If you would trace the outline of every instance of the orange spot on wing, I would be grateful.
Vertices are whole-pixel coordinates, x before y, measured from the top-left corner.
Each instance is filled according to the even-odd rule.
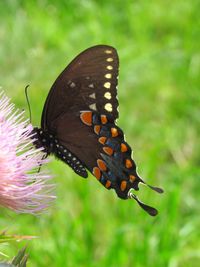
[[[121,152],[126,152],[128,150],[127,146],[123,143],[121,143]]]
[[[94,131],[98,136],[101,128],[101,126],[99,125],[95,125],[94,127]]]
[[[92,112],[90,111],[86,111],[88,112],[82,112],[80,116],[82,122],[87,125],[90,126],[92,125]]]
[[[107,139],[106,137],[101,137],[98,139],[99,143],[100,143],[104,145]]]
[[[111,156],[113,153],[113,149],[109,147],[103,147],[104,152],[109,155]]]
[[[116,128],[111,128],[111,133],[113,138],[114,137],[118,136],[118,132]]]
[[[128,168],[128,169],[132,167],[133,164],[132,163],[130,159],[126,159],[125,164],[126,168]]]
[[[133,175],[129,175],[130,182],[133,183],[135,181],[136,177]]]
[[[124,180],[123,182],[122,180],[120,187],[121,191],[124,191],[125,190],[127,186],[127,182]]]
[[[93,170],[93,175],[99,180],[101,176],[101,172],[99,168],[98,167],[94,167]]]
[[[102,124],[106,124],[108,120],[107,121],[107,116],[105,115],[101,115],[101,122]]]
[[[111,182],[108,180],[107,179],[105,186],[107,188],[109,188],[111,186]]]
[[[100,170],[102,171],[106,171],[107,169],[106,165],[104,161],[100,159],[98,159],[97,162],[97,164]]]

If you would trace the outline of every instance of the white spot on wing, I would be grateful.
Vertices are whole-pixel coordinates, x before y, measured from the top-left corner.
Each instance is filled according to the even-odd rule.
[[[106,61],[108,62],[112,62],[113,60],[113,58],[109,57],[111,58],[107,58]]]
[[[110,103],[106,103],[104,107],[106,111],[107,110],[108,112],[112,112],[112,104]]]
[[[89,108],[96,111],[97,110],[96,105],[96,103],[89,105]]]
[[[112,50],[105,50],[106,55],[107,54],[111,54],[112,52]]]
[[[94,88],[94,84],[90,84],[89,87],[90,88]]]
[[[111,84],[110,82],[106,82],[105,84],[104,82],[104,87],[108,89],[110,88]]]
[[[105,98],[110,100],[111,98],[111,93],[110,92],[106,92],[104,95]]]
[[[112,70],[114,68],[110,65],[108,65],[107,68],[108,70]]]
[[[71,82],[70,87],[73,88],[76,86],[74,82]]]
[[[112,78],[112,74],[108,73],[106,75],[105,73],[105,78],[109,79]]]
[[[96,99],[96,95],[97,94],[93,93],[88,96],[91,98]]]

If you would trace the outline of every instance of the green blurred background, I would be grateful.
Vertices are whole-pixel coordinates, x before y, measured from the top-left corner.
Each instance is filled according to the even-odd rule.
[[[96,44],[108,44],[114,46],[118,51],[120,59],[120,73],[118,91],[120,107],[120,118],[117,124],[126,132],[126,139],[132,147],[140,175],[151,184],[165,188],[165,194],[160,196],[143,186],[138,195],[143,201],[159,208],[159,215],[153,218],[144,213],[133,200],[123,201],[117,198],[114,192],[106,190],[91,176],[85,180],[74,174],[70,168],[54,159],[47,167],[55,176],[57,199],[54,206],[50,208],[48,213],[38,217],[27,215],[16,215],[12,212],[1,210],[0,226],[2,230],[7,228],[10,233],[39,236],[27,244],[30,255],[29,266],[50,266],[125,267],[158,266],[181,267],[186,266],[193,267],[200,266],[200,210],[199,206],[200,176],[200,144],[199,140],[200,128],[200,22],[199,18],[200,0],[184,1],[141,0],[133,1],[125,0],[108,1],[72,0],[64,1],[42,0],[33,1],[1,0],[0,5],[0,84],[6,93],[20,109],[26,109],[26,117],[29,117],[24,91],[25,85],[30,84],[29,93],[33,116],[33,125],[39,125],[43,105],[49,89],[57,76],[70,61],[81,51]],[[25,242],[1,247],[0,251],[5,253],[10,257],[14,256],[19,248],[25,245]]]

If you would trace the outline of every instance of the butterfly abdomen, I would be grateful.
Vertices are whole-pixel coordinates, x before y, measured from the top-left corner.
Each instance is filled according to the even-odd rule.
[[[55,135],[49,133],[43,130],[38,128],[34,128],[34,142],[33,142],[37,149],[42,147],[44,152],[48,154],[52,154],[56,157],[69,165],[76,173],[85,178],[88,176],[83,164],[71,151],[62,145],[60,143],[56,137],[55,136]]]

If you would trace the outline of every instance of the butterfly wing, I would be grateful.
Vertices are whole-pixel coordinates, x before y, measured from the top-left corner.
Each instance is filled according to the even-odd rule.
[[[81,176],[86,177],[87,175],[85,169],[86,168],[108,189],[113,188],[119,197],[124,199],[133,198],[151,215],[156,215],[157,211],[139,201],[135,195],[129,193],[131,188],[138,190],[138,183],[144,181],[137,175],[135,163],[131,157],[131,149],[124,139],[123,131],[115,125],[115,121],[118,117],[117,82],[119,61],[117,53],[115,49],[109,46],[99,45],[86,50],[76,57],[62,73],[58,77],[52,87],[46,101],[42,116],[42,129],[54,135],[59,144],[56,144],[57,148],[54,150],[54,154],[61,159],[68,163],[69,157],[66,159],[66,153],[75,155],[71,159],[81,164],[81,168],[77,167],[71,160],[69,165]],[[159,192],[162,192],[159,188],[151,188]]]
[[[115,124],[112,119],[104,114],[88,111],[82,111],[79,116],[74,116],[70,113],[63,114],[59,119],[55,121],[54,129],[56,130],[56,134],[62,147],[65,147],[70,150],[97,179],[104,186],[108,189],[113,188],[121,199],[134,198],[142,208],[151,215],[154,216],[157,214],[157,210],[141,202],[130,190],[133,189],[138,190],[138,182],[145,183],[138,175],[136,169],[136,165],[131,156],[132,152],[131,148],[124,139],[123,131],[117,126]],[[154,190],[160,193],[163,193],[160,188],[149,186]]]
[[[104,114],[102,115],[89,111],[82,111],[79,115],[73,117],[71,113],[66,113],[55,122],[54,128],[58,139],[61,146],[65,147],[70,150],[73,154],[77,156],[87,169],[108,189],[114,188],[120,198],[126,199],[128,191],[132,188],[138,190],[138,184],[140,179],[136,172],[136,166],[134,162],[131,158],[131,149],[124,139],[124,135],[121,129],[114,124],[113,120]]]
[[[118,113],[117,109],[118,105],[117,94],[117,83],[119,62],[116,50],[112,47],[104,45],[99,45],[90,48],[84,51],[75,58],[63,71],[58,77],[54,83],[50,91],[43,110],[41,125],[43,130],[51,130],[52,124],[57,117],[64,113],[69,112],[75,114],[81,110],[89,110],[112,115],[113,119],[118,118]]]

